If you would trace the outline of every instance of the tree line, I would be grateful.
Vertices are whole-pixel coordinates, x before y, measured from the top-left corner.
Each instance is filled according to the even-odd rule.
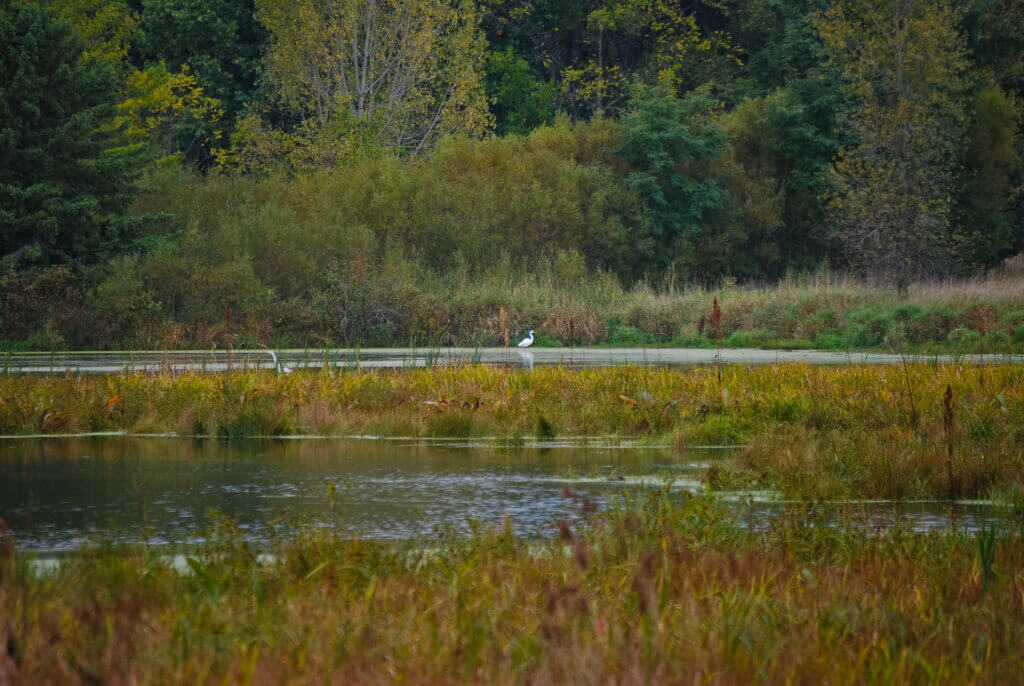
[[[0,273],[55,266],[86,270],[121,256],[184,248],[188,231],[180,206],[147,197],[173,173],[188,187],[220,177],[297,179],[324,174],[374,173],[399,204],[437,183],[439,165],[449,163],[467,175],[506,175],[487,185],[493,222],[432,202],[429,216],[412,216],[402,234],[385,231],[380,217],[342,218],[377,231],[382,246],[427,255],[425,266],[444,272],[472,253],[455,243],[438,257],[435,224],[447,220],[447,237],[481,232],[525,261],[566,248],[625,281],[657,277],[693,281],[772,278],[828,263],[905,290],[910,280],[986,268],[1024,248],[1021,129],[1024,88],[1024,2],[1017,0],[120,0],[7,0],[0,9]],[[500,194],[539,191],[571,198],[572,220],[547,200],[525,210]],[[546,175],[524,147],[579,169]],[[494,164],[494,156],[530,162]]]

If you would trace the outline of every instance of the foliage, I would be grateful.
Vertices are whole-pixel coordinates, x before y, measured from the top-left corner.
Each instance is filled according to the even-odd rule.
[[[130,70],[129,50],[140,34],[139,17],[130,10],[126,0],[46,0],[42,4],[56,16],[71,25],[84,43],[83,57],[105,63],[118,73]]]
[[[181,153],[197,155],[197,151],[210,150],[219,141],[220,131],[215,128],[221,117],[219,102],[206,96],[187,69],[179,73],[171,73],[164,64],[160,63],[143,71],[134,71],[126,77],[124,97],[118,104],[118,109],[128,124],[127,133],[130,138],[150,143],[163,153],[163,160],[176,160]]]
[[[1011,210],[1016,191],[1014,185],[1020,182],[1021,156],[1017,148],[1018,104],[995,84],[987,84],[976,93],[961,166],[956,177],[958,192],[955,219],[955,251],[966,264],[972,267],[992,264],[1009,255],[1017,246]]]
[[[487,52],[486,75],[486,89],[492,112],[495,118],[495,132],[500,135],[515,134],[527,134],[534,129],[553,122],[557,104],[554,84],[538,82],[527,62],[509,47],[503,52],[491,50]]]
[[[849,259],[866,274],[876,275],[904,290],[915,276],[935,274],[948,263],[953,174],[958,146],[963,138],[966,118],[961,100],[967,66],[965,43],[957,31],[957,14],[950,6],[929,0],[873,0],[855,3],[840,2],[823,15],[817,24],[833,57],[841,67],[857,106],[844,117],[856,135],[856,142],[842,150],[835,166],[836,193],[832,204],[838,233]]]
[[[147,66],[165,63],[170,71],[191,74],[198,86],[210,97],[218,101],[230,121],[239,115],[245,105],[254,99],[259,64],[265,45],[266,35],[256,18],[253,0],[142,0],[140,13],[141,37],[138,48]]]
[[[414,155],[422,152],[440,137],[455,133],[479,135],[491,124],[481,83],[484,44],[478,28],[479,18],[472,4],[453,4],[439,0],[333,0],[327,2],[263,0],[258,3],[259,17],[272,37],[267,67],[272,81],[284,102],[323,129],[342,122],[347,127],[368,129],[374,140],[390,151]],[[335,45],[353,46],[351,50],[334,50]]]
[[[61,318],[61,331],[45,318],[14,323],[12,331],[34,331],[31,346],[206,341],[217,330],[225,305],[251,304],[246,336],[303,342],[339,340],[394,344],[424,337],[463,341],[492,340],[483,311],[506,297],[512,281],[560,295],[516,302],[522,316],[564,327],[585,319],[586,340],[610,341],[620,325],[641,332],[624,339],[707,343],[697,315],[646,310],[648,291],[665,295],[700,284],[755,284],[831,269],[905,290],[913,280],[987,270],[1024,248],[1021,49],[1024,21],[1020,3],[995,0],[693,0],[486,0],[299,0],[41,0],[35,4],[70,26],[80,40],[81,67],[114,88],[114,111],[88,108],[73,120],[107,141],[88,154],[110,168],[123,158],[124,172],[88,174],[92,190],[77,201],[36,198],[43,238],[6,221],[0,250],[32,263],[101,263],[70,275],[84,319],[98,317],[114,329],[106,334]],[[875,317],[845,317],[819,326],[820,307],[811,307],[804,332],[791,323],[802,318],[751,317],[737,338],[761,345],[886,346],[905,332],[910,345],[949,345],[947,315],[896,321],[885,303]],[[95,89],[40,75],[25,93],[4,90],[23,114],[75,92],[88,99]],[[44,189],[45,165],[19,163],[0,172],[17,193]],[[123,211],[132,192],[130,155],[148,158],[153,186],[130,214]],[[587,273],[579,288],[545,283],[560,266],[581,260]],[[985,347],[1012,346],[1013,330],[974,328]],[[615,284],[621,306],[608,312],[607,284]],[[165,174],[178,165],[199,173],[198,179]],[[112,253],[133,253],[132,260],[104,262]],[[439,296],[438,286],[469,295]],[[46,279],[31,269],[18,279]],[[24,141],[10,148],[24,158]]]
[[[115,122],[116,84],[108,66],[98,59],[84,59],[81,45],[66,26],[33,5],[21,1],[4,4],[0,16],[0,174],[0,258],[38,263],[93,261],[121,248],[128,227],[121,214],[130,200],[144,150],[128,144],[122,127]]]
[[[705,95],[696,93],[677,99],[663,88],[654,90],[638,88],[631,102],[631,111],[623,119],[623,142],[616,152],[630,165],[629,182],[648,207],[654,243],[647,259],[663,267],[669,267],[684,281],[716,279],[727,273],[744,273],[752,268],[744,262],[741,248],[748,237],[739,218],[739,210],[730,194],[720,163],[728,152],[727,131],[711,117],[712,101]]]

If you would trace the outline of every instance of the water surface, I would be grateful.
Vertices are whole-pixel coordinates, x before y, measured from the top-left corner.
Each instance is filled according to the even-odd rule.
[[[537,366],[600,367],[605,366],[642,365],[677,368],[714,364],[720,356],[724,364],[763,365],[793,362],[817,365],[845,365],[850,364],[895,365],[907,361],[958,362],[969,364],[1015,364],[1024,362],[1024,356],[999,354],[935,355],[901,355],[885,353],[845,352],[806,350],[728,349],[720,350],[695,348],[589,347],[531,348],[527,349],[438,347],[434,348],[384,348],[305,350],[278,350],[273,354],[263,350],[149,351],[30,353],[6,353],[0,356],[0,370],[9,373],[59,373],[70,372],[99,374],[129,371],[224,371],[229,368],[273,368],[275,364],[292,368],[316,368],[365,369],[419,367],[443,364],[467,364],[474,363],[531,369]]]
[[[663,448],[554,443],[507,449],[494,442],[333,439],[259,440],[227,443],[214,440],[122,436],[0,440],[0,513],[23,548],[51,554],[100,540],[188,543],[212,524],[211,510],[233,518],[253,541],[266,538],[274,520],[306,519],[364,537],[393,539],[432,535],[448,528],[464,534],[478,527],[510,525],[521,536],[547,536],[561,519],[576,523],[604,505],[611,495],[652,488],[699,491],[701,473],[710,460],[729,459],[727,451],[705,450],[679,451]],[[899,524],[919,531],[955,525],[973,529],[997,517],[993,508],[932,503],[875,503],[848,505],[862,525],[883,527]],[[794,504],[782,503],[766,493],[725,493],[720,496],[736,509],[738,521],[755,529],[769,526],[773,517]]]

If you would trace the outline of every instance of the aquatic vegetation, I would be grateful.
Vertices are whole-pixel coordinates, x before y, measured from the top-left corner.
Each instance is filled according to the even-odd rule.
[[[103,547],[68,555],[55,570],[41,571],[5,537],[0,539],[0,631],[0,674],[12,682],[337,683],[410,681],[417,683],[677,683],[681,682],[966,683],[1024,679],[1018,649],[1024,637],[1024,539],[1014,516],[979,536],[953,531],[923,535],[895,529],[881,533],[860,525],[851,510],[796,507],[764,532],[747,529],[742,518],[709,497],[679,498],[656,492],[622,499],[578,531],[553,522],[551,539],[526,540],[499,528],[460,538],[444,531],[426,540],[387,544],[341,537],[331,530],[283,527],[259,551],[247,544],[229,520],[220,522],[200,545],[177,552],[145,547]]]
[[[755,368],[723,366],[721,387],[714,368],[675,370],[646,367],[621,367],[594,369],[541,368],[525,371],[475,365],[380,371],[301,370],[285,377],[261,370],[216,374],[122,374],[103,376],[0,376],[0,434],[52,434],[101,431],[160,432],[228,438],[298,434],[499,437],[613,436],[685,445],[738,445],[733,463],[708,483],[742,482],[807,497],[1001,497],[1024,490],[1024,367],[916,363],[890,367],[854,365],[828,368],[786,363]],[[955,394],[947,407],[946,388]]]

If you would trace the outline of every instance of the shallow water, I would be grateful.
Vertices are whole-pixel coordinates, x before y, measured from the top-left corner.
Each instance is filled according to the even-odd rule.
[[[600,367],[604,366],[645,365],[682,368],[716,363],[719,353],[713,349],[689,348],[646,348],[578,347],[513,349],[499,348],[384,348],[305,350],[277,350],[273,357],[269,351],[255,350],[166,351],[29,353],[5,353],[0,356],[0,373],[118,373],[124,371],[224,371],[228,368],[274,368],[274,360],[288,368],[323,367],[350,369],[398,368],[475,363],[530,369],[536,366]],[[820,365],[868,364],[875,365],[894,365],[906,361],[961,362],[969,364],[1015,364],[1024,362],[1024,355],[910,355],[905,358],[897,354],[801,350],[723,349],[720,354],[723,364],[760,365],[793,362]]]
[[[561,518],[576,523],[617,493],[663,487],[694,492],[701,490],[700,475],[710,460],[728,459],[728,451],[597,445],[567,441],[507,449],[494,442],[340,439],[261,440],[227,443],[211,440],[124,436],[0,440],[0,513],[22,548],[51,554],[101,540],[137,541],[143,538],[154,544],[189,542],[212,524],[212,509],[230,517],[256,542],[268,536],[273,520],[305,518],[368,538],[405,538],[428,535],[448,527],[465,534],[480,526],[503,526],[506,518],[517,535],[546,536]],[[956,524],[971,530],[997,517],[991,506],[877,502],[845,505],[846,524],[887,527],[896,524],[920,531]],[[725,493],[720,496],[736,508],[738,521],[755,529],[767,526],[778,513],[796,505],[781,502],[766,493]]]

